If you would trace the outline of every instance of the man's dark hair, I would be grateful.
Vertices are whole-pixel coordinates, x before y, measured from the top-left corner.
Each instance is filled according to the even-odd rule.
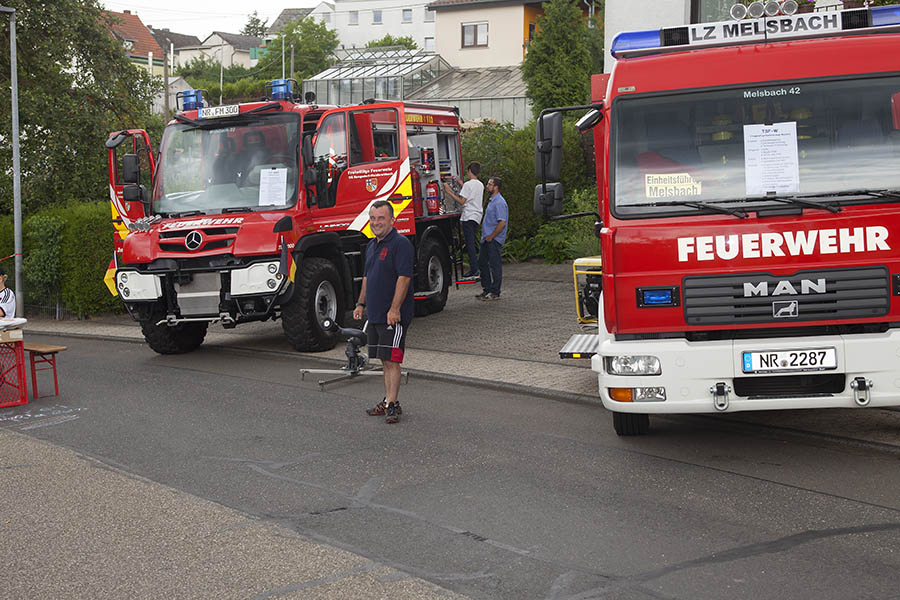
[[[376,209],[384,207],[388,207],[392,218],[394,217],[394,211],[393,207],[391,203],[385,200],[379,200],[372,203],[369,210]]]
[[[493,176],[488,179],[493,182],[498,192],[502,190],[502,179],[496,176]]]
[[[479,175],[481,168],[481,164],[476,161],[471,161],[467,167],[468,172],[469,171],[477,177]]]

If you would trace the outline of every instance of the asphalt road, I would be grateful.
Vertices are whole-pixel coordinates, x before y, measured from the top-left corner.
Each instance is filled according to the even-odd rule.
[[[617,439],[602,408],[414,378],[400,389],[405,413],[396,427],[362,412],[380,397],[378,379],[365,379],[320,393],[313,381],[299,381],[303,358],[204,348],[186,357],[161,357],[137,344],[43,337],[70,347],[59,367],[63,394],[0,412],[0,427],[71,449],[118,470],[238,511],[261,523],[287,528],[305,539],[335,547],[471,598],[682,598],[900,599],[900,453],[884,448],[800,436],[755,425],[707,418],[670,417],[654,419],[654,436]],[[62,406],[69,412],[36,428],[14,417]],[[0,573],[0,597],[28,579],[29,571],[18,566]],[[199,587],[201,565],[195,578],[181,573],[183,597],[214,597]],[[5,521],[7,552],[22,536],[14,530],[29,523]],[[123,557],[109,556],[105,570],[128,579]],[[74,587],[78,597],[99,597],[87,576]],[[139,523],[146,517],[139,506],[129,518]],[[330,597],[375,597],[348,591]],[[49,554],[45,560],[61,562],[74,558]],[[325,597],[310,586],[302,597]],[[15,486],[6,490],[8,507],[16,496]],[[89,524],[72,520],[73,535]],[[31,556],[47,548],[18,548]],[[173,548],[185,541],[180,534],[169,540]],[[41,591],[41,580],[20,589]],[[134,531],[110,529],[111,538]]]

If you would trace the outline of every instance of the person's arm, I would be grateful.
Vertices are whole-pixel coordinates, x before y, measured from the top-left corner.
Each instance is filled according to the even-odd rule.
[[[391,306],[387,315],[387,322],[389,326],[401,322],[401,316],[400,309],[406,298],[409,286],[411,281],[411,277],[405,276],[398,276],[395,287],[395,291]]]
[[[363,277],[361,289],[359,297],[356,305],[353,312],[353,316],[354,320],[361,320],[363,316],[365,306],[366,294],[367,277]]]
[[[502,230],[506,226],[506,221],[500,220],[495,228],[489,235],[485,236],[485,241],[491,242]]]
[[[449,194],[454,201],[461,205],[465,204],[467,200],[464,196],[460,196],[453,191],[448,181],[443,183],[445,191]]]

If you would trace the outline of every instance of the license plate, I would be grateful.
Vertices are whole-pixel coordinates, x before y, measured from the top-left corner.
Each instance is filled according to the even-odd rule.
[[[204,107],[199,109],[198,118],[202,119],[234,116],[239,114],[239,105],[224,105],[226,106]]]
[[[837,368],[837,358],[836,349],[832,348],[747,352],[742,352],[743,373],[762,373],[830,370]]]

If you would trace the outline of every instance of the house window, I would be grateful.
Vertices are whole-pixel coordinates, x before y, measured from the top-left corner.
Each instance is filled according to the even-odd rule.
[[[424,38],[424,50],[427,51],[434,51],[434,37],[428,37]]]
[[[322,23],[326,24],[330,24],[331,22],[331,18],[330,20],[331,14],[329,13],[324,13],[321,15],[321,19]]]
[[[475,23],[462,24],[462,48],[488,46],[488,22]]]
[[[372,23],[375,24],[382,24],[382,10],[373,10],[372,13]]]
[[[424,21],[427,22],[434,22],[435,18],[435,12],[426,8],[425,11],[425,16]]]
[[[358,20],[359,16],[358,11],[350,11],[349,14],[349,20],[348,24],[351,25],[358,25]]]
[[[405,23],[411,23],[412,21],[412,9],[403,9],[402,12],[402,22]]]
[[[691,10],[692,22],[697,23],[731,20],[729,11],[731,7],[735,2],[732,0],[691,0]]]

